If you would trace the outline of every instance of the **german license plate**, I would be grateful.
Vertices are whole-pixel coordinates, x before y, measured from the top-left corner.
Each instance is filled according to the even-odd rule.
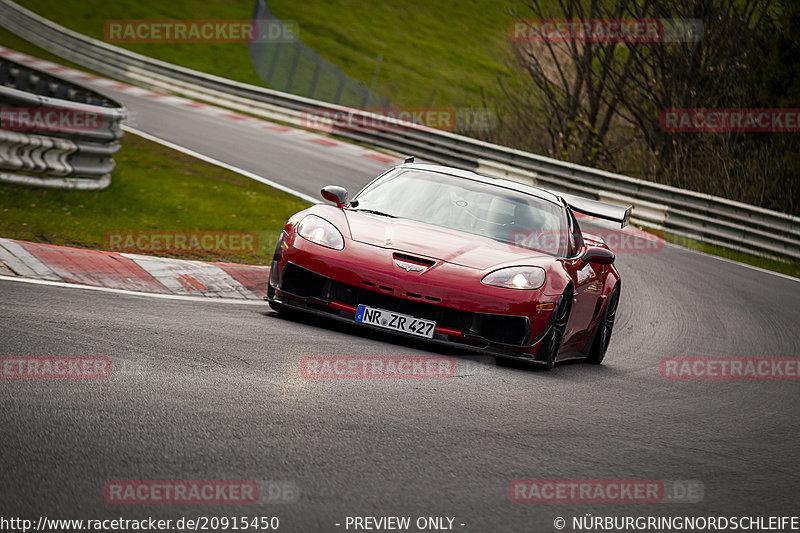
[[[368,324],[388,329],[428,338],[432,338],[435,327],[435,322],[389,311],[380,309],[371,308],[364,305],[358,305],[355,321],[361,323]]]

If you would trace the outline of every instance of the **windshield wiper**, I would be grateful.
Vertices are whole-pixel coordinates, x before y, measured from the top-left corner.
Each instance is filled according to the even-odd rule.
[[[355,211],[373,214],[381,216],[383,216],[391,218],[398,218],[394,215],[393,215],[383,212],[375,210],[367,209],[352,209]]]

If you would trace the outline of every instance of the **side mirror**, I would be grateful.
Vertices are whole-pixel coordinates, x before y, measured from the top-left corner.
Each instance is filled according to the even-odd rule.
[[[347,190],[342,187],[333,185],[329,185],[321,188],[321,194],[323,198],[336,204],[338,208],[342,208],[347,204],[348,194]]]
[[[615,254],[606,248],[596,247],[589,247],[580,259],[584,263],[592,263],[606,265],[612,264],[615,260]]]

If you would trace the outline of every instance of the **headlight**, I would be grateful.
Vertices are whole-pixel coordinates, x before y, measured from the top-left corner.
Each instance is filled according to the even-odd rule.
[[[530,266],[518,266],[499,269],[488,274],[481,280],[483,284],[504,288],[519,289],[536,289],[542,286],[545,280],[545,270],[540,267]]]
[[[314,215],[308,215],[299,224],[297,230],[298,235],[314,243],[337,250],[342,250],[344,247],[344,242],[342,234],[338,231],[334,225],[318,216]]]

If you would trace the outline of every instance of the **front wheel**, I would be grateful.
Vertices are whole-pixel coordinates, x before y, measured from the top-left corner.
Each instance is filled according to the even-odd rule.
[[[587,361],[593,364],[601,364],[603,360],[609,344],[615,320],[619,297],[619,284],[617,284],[612,291],[606,304],[603,314],[597,324],[596,328],[600,328],[595,335],[595,340],[590,350]]]
[[[539,354],[539,361],[545,363],[545,368],[549,371],[553,369],[560,349],[570,312],[572,300],[570,288],[565,293],[560,296],[554,309],[554,313],[549,333],[543,340],[543,344]]]

